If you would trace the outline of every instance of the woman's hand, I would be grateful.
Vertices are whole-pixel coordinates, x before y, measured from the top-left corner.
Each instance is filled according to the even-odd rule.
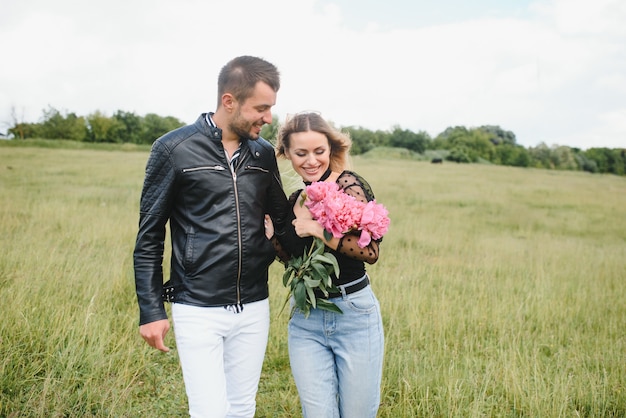
[[[307,237],[311,236],[321,238],[323,238],[323,229],[321,225],[317,221],[312,219],[307,219],[297,218],[291,222],[294,226],[296,234],[300,237]]]
[[[269,215],[265,214],[264,222],[265,230],[265,234],[268,240],[272,238],[274,235],[274,228],[273,223]]]
[[[291,222],[295,229],[296,234],[301,238],[310,236],[321,239],[325,244],[328,247],[334,250],[337,250],[340,240],[337,238],[332,237],[328,241],[324,236],[324,229],[321,224],[317,221],[313,219],[309,218],[297,218]]]

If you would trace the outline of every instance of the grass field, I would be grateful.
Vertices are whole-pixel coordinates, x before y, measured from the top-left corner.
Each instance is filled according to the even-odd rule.
[[[386,352],[380,417],[625,417],[626,409],[626,177],[481,165],[432,164],[424,162],[364,157],[353,159],[354,168],[371,182],[378,200],[389,208],[392,224],[382,245],[380,262],[368,269],[381,304],[386,335]],[[147,151],[130,150],[53,149],[0,146],[0,417],[184,417],[186,400],[175,348],[167,355],[150,349],[138,335],[138,315],[133,282],[132,255],[138,217],[138,203]],[[286,293],[280,282],[281,266],[275,262],[271,269],[272,332],[257,400],[257,417],[300,417],[297,394],[290,374],[286,338],[287,314],[277,315]],[[287,173],[285,185],[295,187]],[[166,343],[175,347],[171,332]]]

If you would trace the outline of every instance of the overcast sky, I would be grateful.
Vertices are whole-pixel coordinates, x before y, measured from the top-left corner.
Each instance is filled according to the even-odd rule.
[[[581,147],[626,147],[626,0],[263,0],[107,0],[0,0],[0,132],[6,132],[12,121],[12,108],[19,119],[37,122],[48,107],[85,116],[97,110],[111,116],[116,110],[174,116],[189,124],[202,112],[215,110],[217,73],[228,60],[241,54],[261,56],[279,66],[283,83],[273,112],[281,119],[300,110],[317,110],[338,126],[360,126],[374,130],[391,130],[395,126],[435,136],[450,126],[498,125],[515,133],[518,143],[528,147],[542,143]]]

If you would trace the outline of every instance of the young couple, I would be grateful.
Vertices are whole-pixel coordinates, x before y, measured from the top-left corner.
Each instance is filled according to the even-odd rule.
[[[280,252],[298,256],[317,236],[336,255],[341,273],[332,279],[341,291],[328,299],[342,309],[342,314],[313,309],[307,318],[296,310],[289,323],[289,355],[304,417],[375,417],[380,401],[384,340],[379,304],[369,285],[364,263],[376,263],[380,240],[372,240],[366,248],[357,246],[358,234],[326,240],[321,226],[298,201],[300,190],[287,199],[282,187],[275,155],[288,159],[304,182],[335,182],[348,194],[365,203],[375,198],[366,180],[345,168],[351,139],[330,126],[318,113],[301,113],[289,118],[279,132],[277,150],[260,136],[262,125],[273,122],[271,112],[281,83],[277,67],[258,57],[242,56],[229,61],[219,73],[217,111],[200,115],[195,123],[170,132],[155,140],[147,163],[140,205],[139,228],[134,252],[135,282],[140,314],[140,334],[151,347],[169,352],[163,341],[170,327],[163,301],[171,302],[176,344],[182,368],[191,417],[254,417],[255,400],[268,338],[269,327],[268,268]],[[164,243],[168,221],[171,235],[171,271],[169,281],[163,285]]]

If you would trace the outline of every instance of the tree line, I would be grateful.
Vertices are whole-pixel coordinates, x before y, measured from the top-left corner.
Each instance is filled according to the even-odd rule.
[[[592,173],[609,173],[619,175],[626,175],[626,149],[600,147],[583,150],[562,145],[549,146],[544,143],[528,148],[516,143],[515,134],[496,125],[487,125],[474,128],[468,128],[463,126],[449,127],[432,139],[425,131],[414,132],[396,126],[390,131],[379,131],[373,132],[366,129],[350,127],[344,129],[350,132],[357,153],[366,152],[374,147],[385,146],[404,148],[419,154],[433,156],[444,160],[462,163],[489,163],[501,165],[550,169],[584,171]]]
[[[79,116],[72,112],[62,112],[50,105],[48,109],[44,109],[40,122],[32,123],[17,120],[13,111],[13,126],[8,129],[9,135],[16,139],[42,138],[54,140],[59,139],[98,143],[119,143],[150,144],[157,138],[169,131],[182,126],[183,122],[176,118],[171,116],[164,117],[151,113],[141,116],[134,113],[118,110],[111,116],[106,116],[103,112],[97,111],[86,116]]]
[[[379,130],[374,131],[361,127],[349,126],[340,128],[350,133],[353,142],[352,155],[363,154],[378,147],[402,148],[419,158],[432,158],[460,163],[488,163],[511,166],[580,171],[626,175],[626,149],[601,147],[584,150],[562,145],[549,146],[544,143],[528,148],[516,143],[515,134],[496,125],[486,125],[469,129],[463,126],[449,127],[434,138],[424,131],[415,132],[396,126],[387,131]],[[50,106],[44,110],[40,122],[32,123],[17,120],[13,111],[13,122],[8,131],[9,135],[16,139],[40,138],[51,139],[64,139],[98,143],[119,143],[150,144],[164,133],[184,125],[183,121],[171,116],[164,117],[151,113],[143,116],[120,110],[109,116],[97,111],[86,116],[80,116],[70,112],[62,112]],[[280,122],[275,116],[273,122],[264,126],[261,135],[272,142],[275,141]]]

